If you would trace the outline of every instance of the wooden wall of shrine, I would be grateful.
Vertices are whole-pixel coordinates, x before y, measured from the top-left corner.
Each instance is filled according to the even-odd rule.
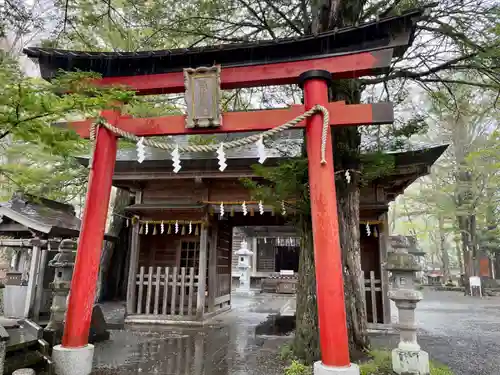
[[[278,212],[273,218],[269,212],[261,216],[257,210],[252,210],[252,215],[242,216],[239,202],[252,202],[250,193],[237,178],[213,179],[186,179],[152,180],[142,185],[141,199],[131,206],[132,214],[139,218],[138,230],[139,234],[135,292],[133,314],[180,316],[193,319],[198,307],[196,302],[200,287],[204,288],[205,297],[202,310],[205,314],[220,309],[230,303],[232,276],[232,260],[233,256],[232,233],[233,226],[246,225],[270,225],[267,221],[285,221]],[[380,240],[375,223],[370,228],[378,234],[370,236],[363,235],[364,227],[359,228],[362,233],[361,250],[366,292],[366,299],[369,321],[382,323],[384,319],[382,295],[382,280],[380,248]],[[374,186],[367,186],[362,190],[361,218],[376,223],[386,205],[384,190]],[[198,276],[200,269],[201,221],[208,220],[208,239],[204,255],[206,281],[200,284]],[[208,207],[217,208],[222,201],[226,204],[226,217],[221,221],[217,212],[211,213]],[[173,224],[177,220],[181,221],[178,234],[174,234]],[[193,221],[192,233],[188,233],[188,221]],[[164,234],[161,233],[160,224],[164,220]],[[236,215],[232,214],[236,207]]]
[[[212,201],[221,201],[225,202],[250,200],[250,193],[241,183],[238,179],[204,179],[198,182],[194,179],[178,179],[180,180],[159,181],[153,181],[149,182],[143,191],[143,204],[161,204],[170,203],[174,204],[193,203]]]

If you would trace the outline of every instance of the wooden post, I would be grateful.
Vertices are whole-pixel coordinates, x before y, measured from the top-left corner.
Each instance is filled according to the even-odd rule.
[[[216,280],[217,248],[218,230],[216,221],[212,227],[212,231],[210,239],[210,251],[209,255],[208,278],[209,287],[208,288],[208,311],[213,312],[215,308],[215,298],[216,286],[217,280]]]
[[[128,315],[135,313],[136,299],[136,282],[138,265],[140,246],[140,238],[139,231],[141,225],[137,224],[132,226],[132,230],[130,246],[129,263],[128,279],[127,290],[127,307],[126,311]],[[135,204],[139,204],[142,203],[142,191],[136,191],[135,196]]]
[[[37,284],[38,274],[37,270],[38,270],[41,246],[39,241],[32,240],[33,244],[31,257],[30,264],[29,277],[26,297],[25,302],[24,314],[23,314],[25,318],[29,318],[30,312],[32,309],[34,300],[36,284]]]
[[[306,138],[313,236],[317,286],[318,319],[322,365],[329,367],[345,367],[350,366],[348,339],[344,294],[343,271],[339,236],[332,143],[330,128],[326,134],[326,139],[322,137],[323,117],[320,113],[307,118],[306,125]],[[331,72],[314,70],[301,74],[300,81],[303,85],[305,106],[307,110],[317,105],[326,105],[328,101],[328,85],[331,80]],[[320,150],[325,147],[325,160],[323,163]]]
[[[196,316],[197,320],[202,320],[204,312],[205,304],[206,279],[207,271],[207,259],[208,237],[208,228],[206,224],[203,224],[201,229],[200,238],[200,253],[199,257],[198,278],[197,305],[196,312]]]
[[[252,260],[252,270],[251,275],[253,276],[256,274],[257,270],[257,257],[258,245],[258,241],[257,237],[253,237],[252,240],[251,251],[253,251]]]
[[[39,264],[36,289],[35,300],[33,310],[33,319],[35,322],[39,320],[42,298],[43,300],[43,293],[44,287],[43,282],[47,263],[48,253],[48,248],[41,250],[41,259]]]
[[[390,324],[391,322],[390,300],[388,296],[389,286],[389,278],[388,271],[385,269],[384,264],[387,259],[387,248],[389,236],[388,214],[384,213],[382,216],[382,224],[379,228],[379,246],[380,264],[381,286],[382,299],[383,315],[383,324]]]

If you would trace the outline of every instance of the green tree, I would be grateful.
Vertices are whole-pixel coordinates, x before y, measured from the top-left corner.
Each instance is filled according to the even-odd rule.
[[[87,145],[74,133],[52,125],[66,118],[76,118],[96,113],[118,99],[127,100],[132,95],[119,89],[97,89],[91,83],[92,74],[65,74],[50,82],[24,76],[17,63],[8,56],[0,53],[0,140],[9,138],[10,142],[4,144],[3,154],[7,161],[0,167],[0,172],[9,186],[2,186],[7,193],[13,189],[19,189],[46,196],[64,198],[73,196],[77,190],[81,190],[81,175],[73,158],[76,153],[88,152]],[[66,95],[60,95],[61,92],[71,92]]]
[[[442,260],[444,273],[448,273],[448,249],[444,246],[446,238],[451,237],[457,244],[456,248],[460,251],[454,256],[460,266],[463,257],[465,267],[464,271],[467,277],[478,273],[478,263],[473,261],[478,258],[478,251],[491,252],[496,246],[494,239],[496,232],[495,220],[498,219],[498,196],[497,192],[498,174],[498,111],[492,91],[452,84],[445,89],[429,94],[429,105],[422,108],[427,116],[429,133],[417,140],[426,143],[431,141],[449,144],[449,148],[435,166],[430,176],[424,178],[404,198],[400,199],[398,205],[407,204],[411,206],[411,215],[417,222],[419,217],[431,218],[441,230],[441,240],[437,240],[436,244],[441,243]]]

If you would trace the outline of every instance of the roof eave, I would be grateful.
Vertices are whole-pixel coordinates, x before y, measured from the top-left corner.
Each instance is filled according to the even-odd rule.
[[[52,230],[52,226],[48,226],[34,220],[32,220],[5,206],[0,206],[0,215],[5,216],[18,223],[26,227],[45,234],[49,234]]]

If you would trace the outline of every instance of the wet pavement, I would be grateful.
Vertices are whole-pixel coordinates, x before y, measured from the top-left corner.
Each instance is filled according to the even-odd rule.
[[[266,320],[268,316],[279,312],[290,298],[284,296],[261,295],[250,297],[232,296],[232,310],[213,319],[210,325],[202,328],[187,328],[156,326],[139,326],[129,327],[125,330],[115,330],[111,332],[111,340],[96,345],[93,375],[118,374],[154,374],[177,375],[181,374],[230,375],[282,375],[283,364],[279,359],[280,347],[291,339],[286,337],[264,337],[255,335],[255,326]],[[119,324],[122,310],[119,305],[112,307],[108,305],[104,308],[105,315],[111,318],[113,323]]]
[[[273,337],[255,336],[255,327],[269,316],[285,308],[289,300],[287,296],[260,295],[253,297],[233,296],[233,310],[217,317],[209,327],[191,329],[154,326],[138,326],[112,332],[110,341],[96,345],[94,375],[118,374],[215,375],[283,375],[283,365],[278,354],[282,345],[290,341],[289,337]],[[500,297],[477,298],[464,296],[457,292],[444,292],[424,291],[424,300],[417,306],[416,315],[419,326],[419,341],[424,350],[428,351],[431,358],[447,365],[458,375],[500,375]],[[393,348],[397,345],[398,335],[379,335],[371,336],[373,345]],[[118,325],[123,318],[123,309],[118,306],[105,307],[105,315]]]
[[[417,305],[416,316],[419,327],[419,342],[423,349],[427,351],[431,358],[447,365],[458,375],[500,375],[500,297],[485,297],[481,299],[476,297],[468,297],[459,292],[450,292],[424,291],[424,300]],[[372,338],[372,343],[394,348],[398,341],[397,336],[380,336]]]

